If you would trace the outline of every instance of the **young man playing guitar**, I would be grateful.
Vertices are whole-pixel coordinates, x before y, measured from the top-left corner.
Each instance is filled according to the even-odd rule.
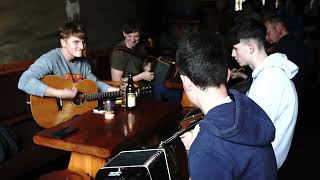
[[[118,91],[118,88],[112,87],[98,80],[92,72],[90,65],[83,56],[83,51],[86,47],[86,33],[83,27],[76,23],[70,22],[63,25],[60,29],[59,38],[61,46],[60,48],[56,48],[39,57],[21,76],[18,83],[18,88],[33,96],[46,97],[53,97],[61,99],[74,99],[78,93],[78,89],[74,87],[56,88],[45,83],[41,80],[47,75],[56,75],[64,78],[74,83],[76,83],[86,79],[94,82],[100,92]]]
[[[48,86],[40,81],[45,75],[57,75],[63,77],[72,81],[76,82],[80,81],[84,79],[89,79],[95,81],[99,90],[102,91],[115,91],[119,89],[110,86],[100,81],[98,81],[94,74],[91,72],[91,68],[89,64],[83,57],[83,51],[86,47],[86,34],[84,28],[78,24],[74,23],[67,23],[62,27],[60,29],[59,38],[61,47],[52,50],[43,55],[34,62],[22,75],[19,80],[18,88],[24,91],[29,94],[43,97],[44,96],[57,97],[65,99],[71,99],[75,97],[77,93],[77,89],[73,88],[73,89],[64,88],[66,89],[57,89]]]

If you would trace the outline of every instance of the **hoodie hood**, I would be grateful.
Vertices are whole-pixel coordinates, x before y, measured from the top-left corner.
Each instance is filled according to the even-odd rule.
[[[269,145],[274,140],[275,134],[275,128],[273,124],[267,114],[253,101],[245,95],[234,90],[229,90],[229,95],[232,100],[232,102],[220,105],[213,108],[207,113],[203,120],[199,123],[201,131],[206,131],[225,140],[235,143],[239,144],[257,146],[264,146]]]
[[[252,78],[255,79],[263,69],[267,68],[276,67],[282,69],[288,77],[290,79],[291,79],[297,74],[299,69],[298,66],[289,60],[288,59],[286,55],[281,53],[275,53],[270,55],[264,59],[264,63],[263,65],[256,68],[254,70],[252,73]]]

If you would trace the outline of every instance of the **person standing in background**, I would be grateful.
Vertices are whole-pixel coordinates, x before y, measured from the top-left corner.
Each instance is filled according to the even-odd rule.
[[[249,66],[253,71],[251,76],[253,80],[249,90],[246,94],[262,108],[268,115],[274,124],[276,129],[275,139],[272,143],[276,158],[278,170],[281,167],[287,157],[291,144],[297,119],[298,109],[298,98],[295,86],[291,79],[298,73],[298,67],[292,62],[288,60],[286,54],[276,53],[268,55],[265,48],[266,27],[259,21],[249,18],[239,19],[229,34],[233,43],[232,57],[238,62],[240,66]]]
[[[306,48],[302,39],[289,32],[287,25],[287,21],[282,16],[276,15],[271,15],[264,18],[263,22],[267,29],[266,40],[272,46],[268,53],[270,54],[278,52],[286,55],[290,61],[296,64],[299,68],[299,73],[295,76],[293,80],[299,94],[303,91],[306,87],[305,87],[308,75],[311,70],[312,58],[312,54],[310,50]]]

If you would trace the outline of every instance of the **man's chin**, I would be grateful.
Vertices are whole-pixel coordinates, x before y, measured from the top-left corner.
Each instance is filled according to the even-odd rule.
[[[238,61],[236,62],[240,65],[238,66],[244,67],[242,66],[246,66],[246,64]]]
[[[276,43],[276,41],[268,40],[270,41],[266,41],[271,45],[272,45]]]
[[[136,44],[132,44],[127,48],[132,49],[136,46]]]
[[[83,56],[83,55],[82,51],[81,53],[76,53],[75,52],[74,57],[79,58]]]

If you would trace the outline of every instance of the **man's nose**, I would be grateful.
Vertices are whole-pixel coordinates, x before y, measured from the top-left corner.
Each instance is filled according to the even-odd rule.
[[[79,48],[84,49],[86,47],[86,43],[84,42],[79,42],[78,45]]]
[[[265,35],[267,36],[265,37],[267,42],[271,42],[270,41],[269,35]]]
[[[231,55],[233,57],[235,57],[235,51],[233,49]]]
[[[133,42],[138,42],[139,39],[137,38],[133,38]]]
[[[135,39],[134,37],[130,37],[129,39],[132,43],[133,41],[134,43]]]

